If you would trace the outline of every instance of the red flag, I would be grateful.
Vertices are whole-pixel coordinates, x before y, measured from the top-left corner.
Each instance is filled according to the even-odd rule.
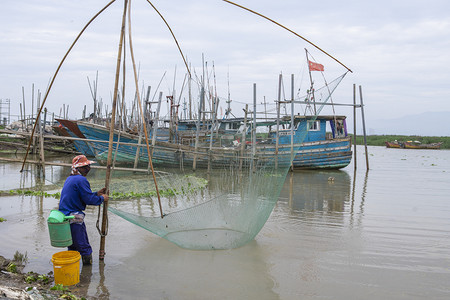
[[[324,66],[321,64],[312,62],[308,60],[309,70],[312,71],[324,71]]]

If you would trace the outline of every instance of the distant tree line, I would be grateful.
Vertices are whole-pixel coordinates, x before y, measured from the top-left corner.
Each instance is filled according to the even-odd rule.
[[[373,146],[385,146],[385,142],[387,141],[391,142],[396,140],[401,142],[410,141],[418,141],[424,144],[428,144],[442,142],[441,149],[450,149],[450,137],[443,137],[421,136],[416,136],[394,135],[366,135],[367,144]],[[356,141],[357,145],[364,145],[364,139],[362,135],[356,135]],[[352,137],[352,143],[353,141],[353,135]]]

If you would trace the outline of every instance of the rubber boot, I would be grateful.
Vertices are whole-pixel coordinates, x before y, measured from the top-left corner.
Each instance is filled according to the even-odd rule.
[[[92,265],[92,254],[86,256],[82,256],[82,259],[83,265]]]

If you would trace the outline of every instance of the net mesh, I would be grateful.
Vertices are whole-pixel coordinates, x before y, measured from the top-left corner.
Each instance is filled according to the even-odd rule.
[[[209,141],[192,152],[186,150],[182,154],[183,158],[178,167],[164,167],[164,163],[158,166],[156,176],[164,213],[164,217],[159,216],[155,185],[149,175],[127,177],[117,171],[111,181],[112,198],[108,209],[115,214],[183,248],[200,250],[219,249],[229,249],[242,246],[255,238],[269,217],[276,203],[293,159],[308,131],[307,122],[300,124],[293,138],[293,144],[276,146],[276,140],[268,135],[259,135],[255,146],[251,144],[244,147],[238,145],[235,149],[220,147]],[[328,95],[321,98],[321,102],[327,102],[340,80],[327,87]],[[192,170],[193,158],[201,162],[205,169]],[[323,107],[321,104],[316,110],[316,115],[310,116],[308,120],[314,120]],[[251,134],[247,140],[254,141]],[[250,133],[255,134],[256,130]]]

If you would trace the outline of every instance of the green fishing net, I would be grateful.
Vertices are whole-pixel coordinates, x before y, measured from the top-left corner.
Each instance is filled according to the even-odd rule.
[[[127,176],[117,172],[112,179],[110,188],[112,197],[109,203],[109,211],[183,248],[200,250],[221,249],[229,249],[242,246],[255,238],[269,217],[277,201],[288,171],[308,131],[308,122],[300,123],[291,143],[277,146],[276,139],[269,134],[257,134],[255,130],[250,130],[246,139],[250,144],[226,148],[213,141],[207,141],[199,147],[191,151],[186,148],[174,156],[175,163],[157,164],[156,181],[160,196],[163,217],[161,217],[155,183],[151,174]],[[316,110],[316,115],[309,116],[308,120],[313,121],[324,106],[320,105]],[[192,166],[194,158],[199,165],[194,171]],[[328,102],[331,92],[320,101]],[[235,133],[234,137],[237,141],[241,133]],[[290,134],[290,130],[284,130]]]

